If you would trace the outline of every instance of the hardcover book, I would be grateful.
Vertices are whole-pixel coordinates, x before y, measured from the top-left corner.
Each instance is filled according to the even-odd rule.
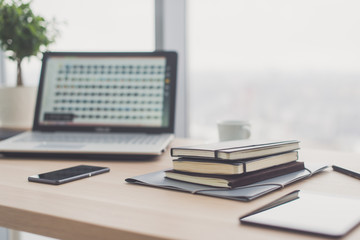
[[[210,144],[192,146],[184,147],[177,147],[171,148],[171,156],[176,157],[201,158],[217,159],[226,160],[236,160],[259,157],[264,156],[287,152],[299,149],[299,141],[295,140],[283,141],[272,141],[264,142],[244,140],[237,140],[235,141],[229,141]]]
[[[291,162],[285,164],[249,173],[232,175],[206,174],[195,173],[183,172],[172,170],[165,171],[166,177],[174,180],[178,180],[188,182],[210,186],[219,187],[234,188],[247,185],[267,179],[272,178],[305,169],[303,162]]]
[[[178,171],[189,172],[203,173],[210,174],[240,174],[248,172],[251,172],[271,167],[295,161],[298,159],[298,151],[292,151],[290,152],[284,153],[262,157],[240,160],[229,161],[219,160],[205,159],[179,158],[173,160],[173,169]]]

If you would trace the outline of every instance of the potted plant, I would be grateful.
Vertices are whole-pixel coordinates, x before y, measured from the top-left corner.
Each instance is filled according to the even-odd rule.
[[[11,60],[16,61],[17,67],[17,75],[16,88],[11,88],[1,89],[0,96],[0,126],[4,127],[30,127],[34,109],[36,94],[36,88],[32,87],[24,87],[21,64],[24,59],[33,56],[37,56],[49,46],[54,40],[58,32],[55,28],[54,22],[48,22],[42,17],[34,14],[31,8],[31,1],[25,3],[19,0],[14,0],[10,1],[0,0],[0,47]]]

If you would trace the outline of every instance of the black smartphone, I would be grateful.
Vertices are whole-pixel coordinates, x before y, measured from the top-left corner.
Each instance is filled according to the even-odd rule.
[[[35,175],[28,177],[28,181],[35,182],[57,185],[84,178],[103,173],[111,171],[110,170],[110,169],[106,167],[93,166],[83,165],[78,165],[80,166],[76,166],[45,173],[40,173],[42,174]]]

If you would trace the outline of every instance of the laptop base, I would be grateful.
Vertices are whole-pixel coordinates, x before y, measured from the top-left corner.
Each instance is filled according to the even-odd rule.
[[[158,157],[154,155],[129,155],[123,154],[119,155],[113,154],[80,154],[58,153],[22,153],[8,152],[6,153],[0,153],[0,156],[3,156],[7,158],[35,158],[45,160],[49,158],[57,158],[63,160],[86,160],[97,161],[101,160],[112,161],[153,161]]]

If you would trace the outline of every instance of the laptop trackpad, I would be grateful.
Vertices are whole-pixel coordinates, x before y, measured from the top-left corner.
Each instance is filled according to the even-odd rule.
[[[46,149],[79,149],[85,147],[85,145],[83,144],[75,144],[57,143],[42,143],[42,144],[35,146],[35,148]]]

